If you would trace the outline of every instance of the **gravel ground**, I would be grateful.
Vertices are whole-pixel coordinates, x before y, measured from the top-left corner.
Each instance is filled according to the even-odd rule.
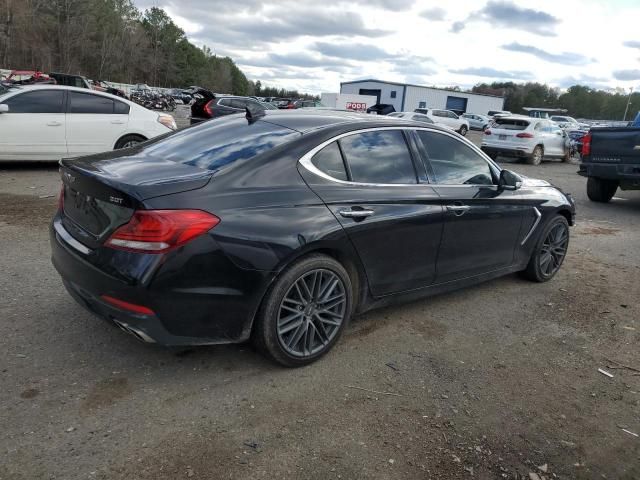
[[[590,204],[585,195],[585,179],[575,174],[576,166],[549,161],[538,168],[513,163],[513,170],[550,181],[575,195],[578,208],[578,225],[574,227],[568,257],[558,277],[546,284],[532,284],[513,275],[453,293],[369,313],[354,320],[332,354],[308,368],[289,370],[272,365],[246,345],[174,350],[144,345],[84,311],[69,298],[49,260],[47,225],[55,209],[59,182],[55,165],[0,165],[0,272],[0,479],[273,479],[280,478],[325,479],[378,478],[382,479],[537,478],[594,479],[640,479],[640,438],[622,430],[640,434],[640,376],[620,363],[639,368],[640,314],[640,192],[620,192],[609,205]],[[600,367],[614,374],[612,379],[598,372]]]

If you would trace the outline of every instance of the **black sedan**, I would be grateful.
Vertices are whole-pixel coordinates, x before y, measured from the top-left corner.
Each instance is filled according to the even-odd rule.
[[[464,138],[440,127],[405,120],[326,110],[303,109],[228,116],[126,149],[61,162],[62,189],[59,207],[51,226],[52,260],[70,294],[84,307],[144,341],[167,345],[215,344],[251,340],[267,355],[288,367],[313,362],[332,348],[352,316],[378,306],[456,289],[517,271],[538,283],[551,279],[563,264],[575,213],[572,198],[544,181],[524,178],[500,167]]]

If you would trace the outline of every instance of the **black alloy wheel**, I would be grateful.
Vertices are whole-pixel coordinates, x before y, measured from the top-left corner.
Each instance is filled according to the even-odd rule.
[[[526,269],[522,272],[526,278],[539,282],[545,282],[553,278],[560,268],[566,256],[569,243],[569,226],[565,217],[559,214],[551,220],[542,233]]]

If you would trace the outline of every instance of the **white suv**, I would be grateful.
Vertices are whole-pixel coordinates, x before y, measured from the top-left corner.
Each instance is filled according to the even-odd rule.
[[[469,129],[469,122],[465,119],[460,117],[450,110],[445,110],[426,108],[416,108],[414,112],[426,115],[434,121],[434,123],[444,125],[456,131],[462,135],[465,136]]]
[[[570,161],[570,151],[566,133],[553,122],[546,119],[540,119],[521,116],[497,117],[490,127],[485,130],[481,146],[482,150],[493,159],[500,155],[521,158],[525,158],[529,164],[539,165],[544,157],[562,158],[566,161]]]

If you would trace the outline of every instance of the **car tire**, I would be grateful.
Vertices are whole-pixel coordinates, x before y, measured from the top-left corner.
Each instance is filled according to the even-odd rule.
[[[614,180],[608,180],[595,177],[588,177],[587,184],[587,195],[590,200],[595,202],[606,203],[610,201],[617,191],[618,186],[618,182]]]
[[[126,135],[119,139],[116,143],[114,149],[115,150],[132,147],[137,144],[143,142],[148,139],[140,135],[131,134],[133,135]]]
[[[534,149],[532,153],[528,158],[527,156],[527,163],[531,165],[540,165],[542,161],[544,154],[543,146],[539,145],[534,148]]]
[[[464,125],[462,125],[459,130],[460,135],[465,136],[466,136],[468,130],[466,126]]]
[[[279,275],[265,296],[257,316],[252,335],[252,340],[257,349],[276,362],[287,367],[299,367],[312,363],[330,351],[338,340],[351,317],[353,305],[352,283],[347,272],[341,264],[332,258],[324,255],[313,254],[295,262]]]
[[[558,214],[549,221],[544,228],[537,242],[526,269],[521,272],[522,276],[532,281],[539,282],[545,282],[551,280],[559,270],[565,258],[569,243],[569,225],[567,220],[563,215]]]

